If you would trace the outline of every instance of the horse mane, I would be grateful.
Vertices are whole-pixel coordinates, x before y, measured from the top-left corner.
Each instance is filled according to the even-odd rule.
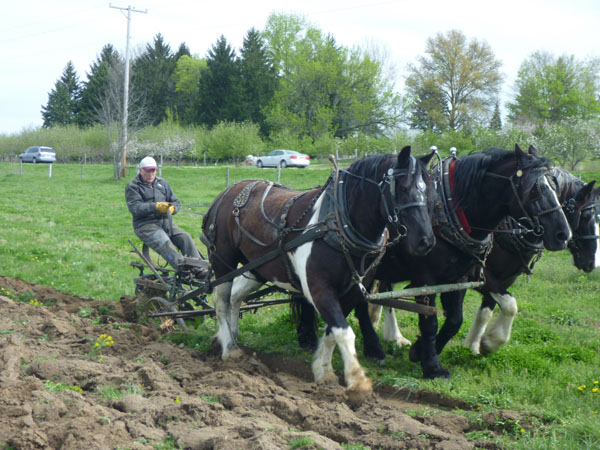
[[[379,182],[381,177],[379,173],[381,169],[382,164],[389,162],[390,159],[396,156],[391,154],[375,154],[355,161],[345,170],[354,176],[346,177],[347,189],[351,186],[352,191],[347,194],[351,196],[361,185],[360,183],[347,182],[353,179],[355,180],[362,178],[369,179],[375,182]]]
[[[498,148],[490,148],[481,152],[473,153],[457,159],[454,175],[454,190],[453,194],[456,204],[465,211],[476,208],[479,195],[473,195],[480,192],[482,184],[490,168],[515,158],[515,152],[505,150]],[[523,164],[521,168],[527,171],[539,168],[549,168],[551,163],[547,158],[538,157],[536,158],[524,158],[522,161]]]
[[[396,156],[391,154],[376,154],[357,160],[350,165],[347,171],[359,177],[371,178],[371,179],[375,180],[377,173],[380,169],[382,163],[387,162],[391,157]]]

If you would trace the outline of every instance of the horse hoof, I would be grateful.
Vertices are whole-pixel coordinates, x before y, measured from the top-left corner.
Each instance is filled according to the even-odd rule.
[[[315,378],[315,383],[318,384],[338,384],[339,382],[338,376],[333,372],[328,372],[317,378]]]
[[[369,381],[369,388],[364,390],[364,385],[362,388],[354,387],[346,391],[347,403],[352,409],[356,409],[360,407],[363,403],[373,395],[372,388]]]
[[[367,360],[371,362],[375,362],[381,364],[385,362],[386,357],[385,353],[381,347],[377,348],[364,348],[364,355]]]
[[[312,353],[314,353],[316,350],[318,346],[318,338],[315,337],[314,339],[310,338],[301,338],[299,335],[299,344],[301,348]]]
[[[237,360],[241,359],[244,355],[244,354],[241,349],[235,347],[224,353],[223,352],[222,359],[224,361],[228,361]]]
[[[436,378],[449,379],[450,377],[450,372],[443,368],[444,367],[440,367],[435,369],[427,371],[424,370],[424,371],[423,375],[425,379],[438,379]]]
[[[365,355],[365,359],[370,362],[375,363],[381,366],[385,365],[386,357],[384,356],[381,358],[374,356]]]
[[[410,361],[415,363],[420,361],[421,360],[420,353],[420,341],[417,340],[413,345],[411,345],[409,352],[409,359]]]

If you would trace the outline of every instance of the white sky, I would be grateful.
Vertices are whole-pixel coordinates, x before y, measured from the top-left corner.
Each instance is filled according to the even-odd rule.
[[[299,13],[326,33],[331,33],[341,45],[349,46],[373,43],[385,49],[390,60],[398,69],[397,88],[403,90],[403,69],[419,55],[423,55],[427,38],[455,29],[462,31],[467,38],[487,42],[497,58],[503,62],[503,72],[506,76],[503,94],[504,101],[510,98],[514,81],[520,64],[535,51],[544,50],[558,56],[564,54],[573,55],[580,60],[590,57],[600,57],[600,0],[456,0],[452,1],[418,0],[304,0],[300,1],[246,0],[230,1],[142,0],[115,1],[111,5],[125,8],[129,5],[139,10],[147,10],[146,14],[132,13],[130,46],[136,50],[152,42],[157,33],[161,33],[174,52],[183,41],[193,53],[203,57],[222,34],[238,53],[245,35],[252,26],[262,31],[270,12]],[[42,126],[41,107],[47,103],[49,93],[61,75],[68,61],[72,61],[82,82],[87,79],[86,73],[104,46],[109,43],[124,55],[127,23],[124,12],[109,7],[109,0],[23,0],[4,4],[0,16],[0,134],[18,133],[25,127]]]

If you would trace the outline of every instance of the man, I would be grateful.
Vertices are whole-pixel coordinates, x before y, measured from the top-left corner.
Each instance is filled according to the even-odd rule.
[[[157,165],[154,158],[148,156],[142,159],[138,167],[138,175],[127,186],[125,190],[125,198],[129,209],[133,217],[133,226],[135,235],[166,260],[175,270],[181,270],[185,266],[198,266],[200,262],[200,255],[190,235],[174,224],[169,216],[177,213],[181,207],[181,203],[165,180],[156,176]],[[177,248],[181,250],[182,254],[178,253]]]

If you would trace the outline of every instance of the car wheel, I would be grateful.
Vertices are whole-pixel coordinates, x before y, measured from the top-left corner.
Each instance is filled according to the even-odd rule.
[[[32,163],[35,164],[36,164],[36,161],[37,163],[35,156],[32,160]]]
[[[280,163],[280,167],[282,168],[286,168],[287,166],[286,162],[284,161],[286,160],[282,160]]]
[[[258,160],[256,163],[257,168],[259,168],[259,169],[263,168],[263,164],[261,160]]]

